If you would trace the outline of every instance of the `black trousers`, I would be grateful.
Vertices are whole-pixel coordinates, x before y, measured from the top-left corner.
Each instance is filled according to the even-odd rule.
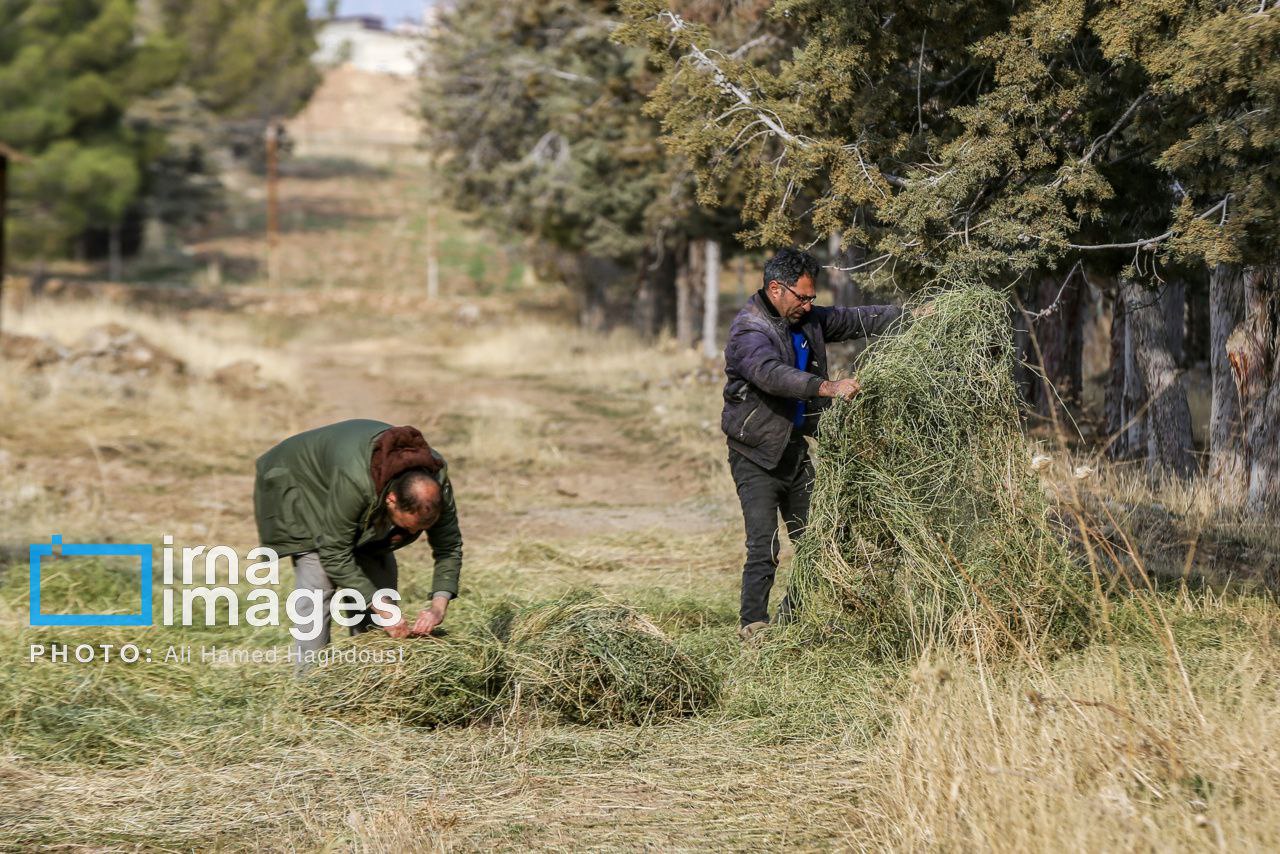
[[[729,453],[729,462],[743,512],[746,540],[746,559],[743,569],[740,614],[741,625],[768,620],[768,602],[779,560],[779,514],[793,544],[803,531],[807,523],[814,473],[805,439],[794,433],[778,465],[767,470],[732,449]],[[778,615],[784,619],[788,616],[791,603],[784,598]]]

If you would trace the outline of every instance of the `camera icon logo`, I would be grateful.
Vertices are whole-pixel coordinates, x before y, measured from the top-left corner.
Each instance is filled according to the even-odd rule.
[[[30,626],[148,626],[153,624],[152,595],[152,546],[147,544],[63,544],[61,535],[54,534],[49,544],[37,543],[29,545],[30,575]],[[44,614],[41,609],[41,558],[55,554],[59,549],[62,555],[76,557],[137,557],[139,561],[140,583],[140,600],[137,614]]]

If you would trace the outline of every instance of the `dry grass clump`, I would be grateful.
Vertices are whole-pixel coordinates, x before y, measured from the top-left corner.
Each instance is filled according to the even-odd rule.
[[[185,315],[159,313],[108,300],[86,301],[44,299],[30,301],[21,311],[6,317],[7,331],[36,336],[49,336],[64,345],[72,345],[91,337],[106,327],[116,326],[134,333],[150,346],[161,348],[178,359],[196,376],[208,376],[235,362],[250,362],[257,366],[266,380],[287,385],[297,385],[300,377],[299,367],[295,360],[276,350],[266,348],[244,323],[215,312],[203,312]]]
[[[1098,645],[1060,660],[1049,672],[1033,675],[1015,669],[996,677],[963,665],[936,661],[917,668],[913,689],[897,710],[891,732],[865,770],[853,844],[876,850],[915,851],[936,848],[1015,852],[1119,850],[1276,850],[1280,837],[1274,806],[1280,797],[1280,755],[1271,747],[1280,736],[1280,654],[1265,634],[1274,630],[1274,614],[1260,620],[1198,611],[1193,606],[1173,630],[1186,671],[1173,659],[1127,647]]]
[[[469,723],[482,719],[494,711],[496,647],[485,639],[450,636],[412,640],[394,640],[377,631],[355,637],[326,651],[333,657],[307,674],[298,684],[296,699],[304,713],[362,723],[395,720],[413,726],[433,727]]]
[[[808,536],[797,545],[793,583],[807,621],[838,624],[874,656],[911,660],[935,644],[968,648],[981,655],[1057,647],[1074,642],[1088,622],[1089,576],[1073,562],[1032,472],[1020,426],[1012,373],[1013,357],[1006,301],[990,288],[970,286],[940,293],[933,299],[934,312],[870,346],[857,372],[863,391],[825,415],[820,432]]]
[[[660,718],[690,715],[715,705],[718,684],[713,673],[682,651],[668,636],[644,615],[627,606],[604,598],[577,595],[500,614],[495,621],[495,633],[505,640],[503,657],[509,695],[516,711],[525,706],[557,716],[567,722],[592,725],[637,724]]]

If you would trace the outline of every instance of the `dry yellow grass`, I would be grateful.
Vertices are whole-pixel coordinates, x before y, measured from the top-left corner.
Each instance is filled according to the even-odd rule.
[[[152,344],[179,358],[196,377],[206,377],[219,369],[240,361],[256,364],[266,380],[291,385],[299,380],[298,364],[277,349],[262,346],[242,319],[210,312],[201,312],[180,316],[139,309],[107,301],[51,301],[33,300],[25,304],[21,312],[5,314],[6,331],[20,334],[51,337],[63,345],[72,346],[94,327],[115,323],[131,329]]]
[[[1203,850],[1273,851],[1280,847],[1280,824],[1273,808],[1280,798],[1280,721],[1274,712],[1280,697],[1280,655],[1264,641],[1255,651],[1219,650],[1208,653],[1190,692],[1165,683],[1158,669],[1131,652],[1100,649],[1055,673],[995,675],[923,661],[914,687],[896,714],[894,727],[869,764],[858,831],[844,841],[868,850],[973,850],[1006,852]]]

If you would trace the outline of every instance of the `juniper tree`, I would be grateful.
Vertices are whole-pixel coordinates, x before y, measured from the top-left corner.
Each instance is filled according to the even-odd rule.
[[[150,230],[160,232],[165,224],[179,226],[205,218],[221,204],[221,184],[217,167],[225,150],[242,156],[254,168],[264,164],[264,135],[268,122],[296,113],[319,83],[319,73],[310,60],[317,47],[305,0],[139,0],[140,17],[149,31],[163,32],[182,49],[182,66],[175,84],[157,95],[132,105],[127,120],[158,129],[165,141],[148,167],[146,202]]]
[[[903,3],[844,4],[830,0],[781,0],[767,10],[786,44],[764,56],[738,51],[660,0],[629,3],[631,38],[644,39],[668,65],[651,104],[662,117],[667,141],[697,164],[703,198],[711,201],[730,173],[745,182],[754,240],[783,242],[812,225],[818,232],[840,230],[870,251],[867,269],[909,286],[923,278],[973,279],[1008,284],[1049,280],[1064,294],[1071,273],[1083,270],[1096,282],[1124,282],[1122,299],[1142,345],[1137,348],[1156,424],[1148,452],[1156,467],[1184,473],[1191,467],[1189,420],[1154,307],[1161,281],[1196,261],[1265,263],[1274,232],[1275,109],[1276,11],[1265,4],[1145,2],[1098,4],[1051,0],[1031,4]],[[1254,364],[1275,365],[1274,328],[1258,320]]]
[[[606,322],[606,303],[637,298],[637,325],[647,333],[670,321],[674,278],[688,238],[725,232],[724,216],[700,212],[692,199],[693,177],[681,160],[667,157],[658,141],[657,123],[641,111],[654,77],[643,50],[613,42],[618,16],[617,4],[598,0],[557,0],[553,2],[469,0],[443,13],[430,41],[421,102],[428,146],[441,161],[436,173],[450,200],[461,209],[483,213],[486,222],[508,235],[528,239],[537,247],[550,247],[560,275],[575,281],[583,292],[591,322]]]

